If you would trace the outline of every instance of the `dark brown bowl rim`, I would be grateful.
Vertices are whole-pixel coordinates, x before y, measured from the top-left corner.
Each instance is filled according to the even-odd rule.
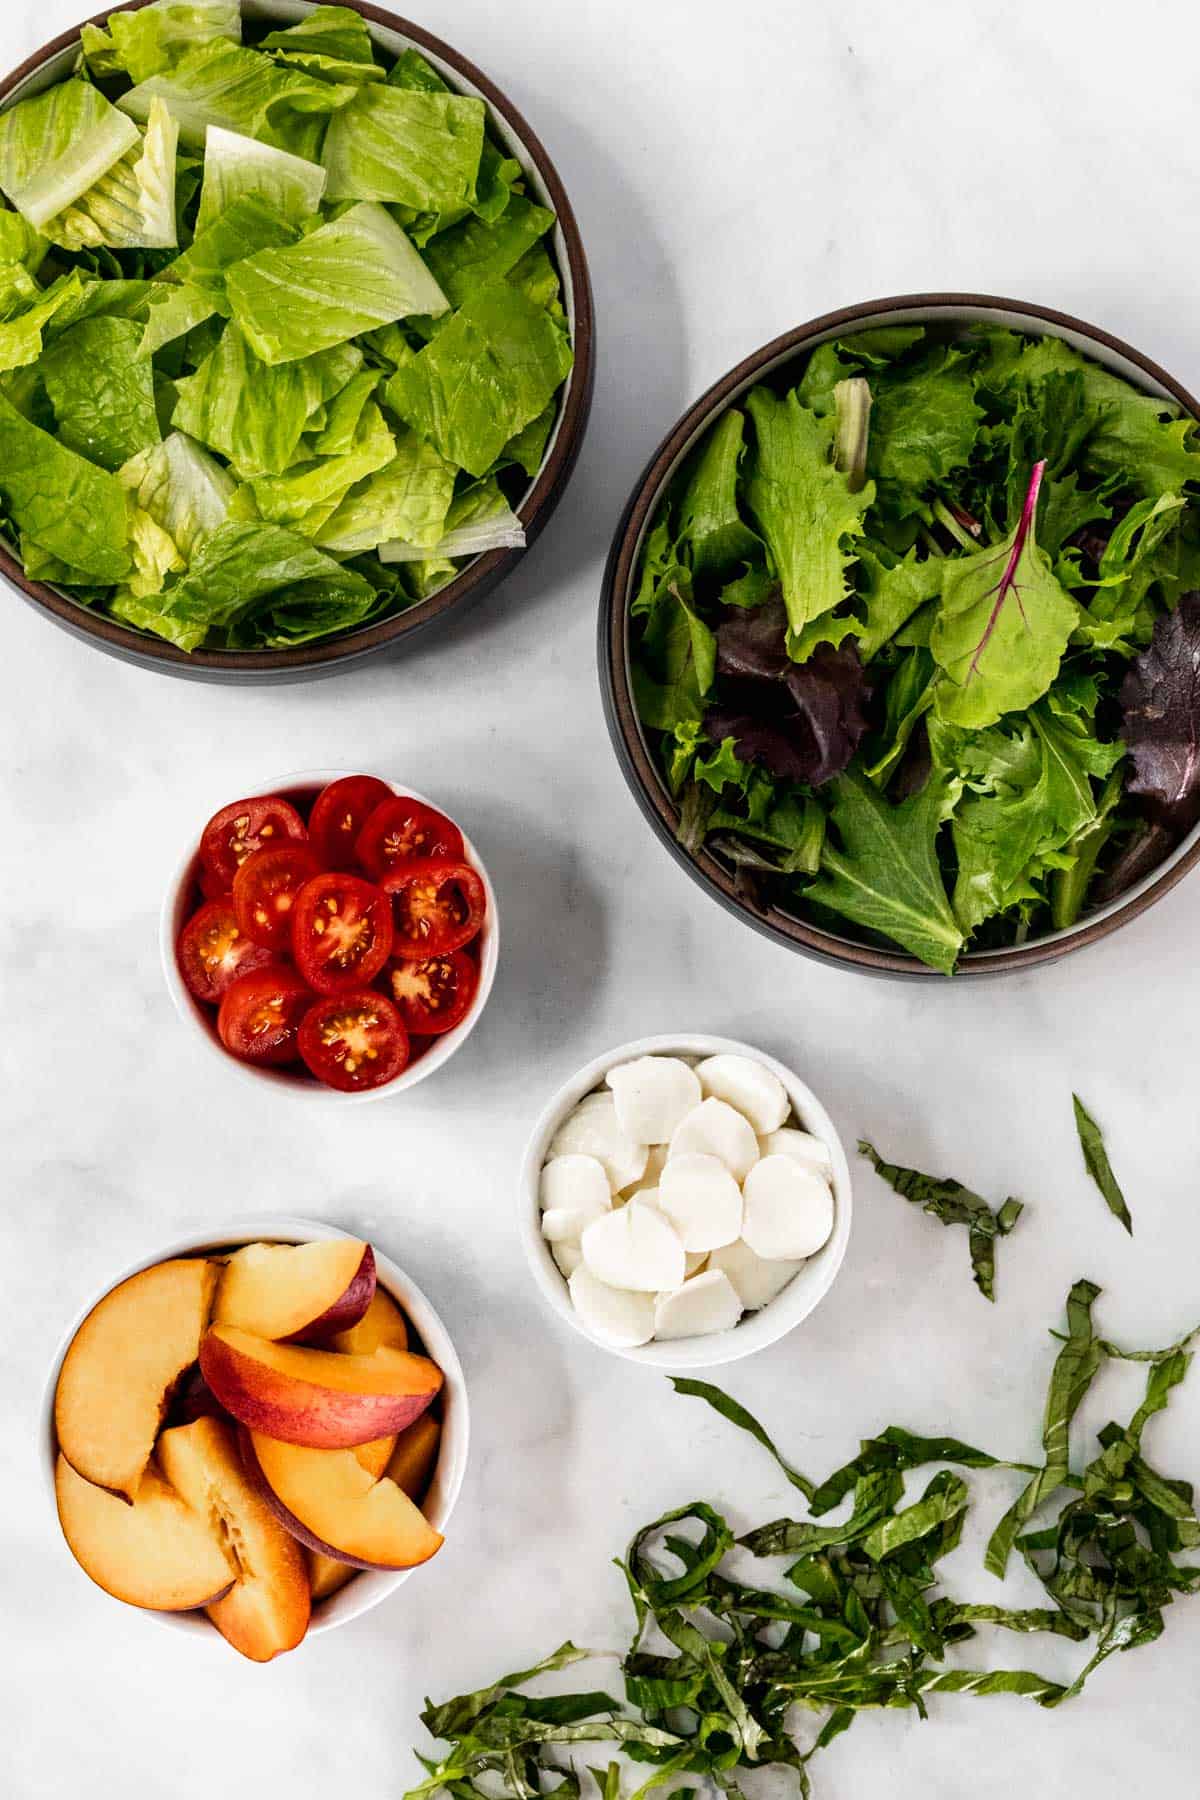
[[[521,548],[485,552],[436,594],[404,612],[346,635],[287,650],[186,652],[168,642],[145,635],[60,594],[45,583],[28,579],[18,559],[0,542],[0,573],[30,602],[75,634],[126,658],[183,674],[235,677],[300,672],[350,662],[389,645],[432,623],[477,590],[489,590],[511,572],[525,552]],[[575,215],[557,170],[541,141],[512,102],[483,72],[453,47],[408,19],[362,0],[342,0],[370,22],[398,32],[431,53],[476,88],[517,137],[549,193],[566,249],[575,313],[573,344],[574,358],[553,446],[518,510],[529,548],[551,516],[577,460],[588,416],[594,380],[594,314],[587,260]],[[0,83],[0,102],[52,58],[78,44],[84,24],[102,25],[113,12],[138,10],[152,0],[125,0],[68,29],[33,53]]]
[[[1127,359],[1193,417],[1200,417],[1200,403],[1162,367],[1118,337],[1073,316],[1034,303],[977,293],[935,292],[881,298],[829,312],[785,332],[748,356],[706,390],[664,438],[639,478],[617,528],[605,571],[600,608],[598,644],[602,693],[609,730],[625,777],[641,809],[676,861],[721,904],[765,936],[827,964],[895,978],[944,980],[944,976],[910,956],[852,942],[770,906],[760,914],[741,901],[730,873],[706,849],[692,855],[677,843],[678,813],[645,746],[628,680],[627,645],[628,601],[640,538],[666,479],[685,444],[760,370],[821,337],[864,324],[881,313],[972,308],[1025,316],[1065,333],[1074,333]],[[1014,973],[1050,963],[1102,939],[1140,915],[1176,885],[1200,860],[1200,834],[1148,884],[1107,912],[1069,932],[1005,951],[967,952],[959,961],[957,977]]]

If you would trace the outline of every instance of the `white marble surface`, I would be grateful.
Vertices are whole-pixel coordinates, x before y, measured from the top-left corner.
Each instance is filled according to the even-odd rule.
[[[1136,13],[1065,0],[1051,7],[844,4],[697,0],[450,0],[424,17],[495,76],[542,133],[571,191],[592,258],[602,349],[593,425],[576,479],[552,527],[506,590],[408,656],[315,685],[243,692],[183,684],[106,661],[5,596],[0,1047],[5,1168],[0,1254],[7,1290],[0,1452],[5,1542],[0,1671],[6,1793],[14,1799],[398,1795],[410,1782],[418,1705],[533,1659],[561,1640],[620,1644],[627,1606],[609,1558],[653,1512],[704,1494],[745,1529],[788,1503],[765,1457],[658,1379],[593,1350],[547,1316],[531,1288],[513,1229],[513,1178],[525,1134],[549,1088],[603,1047],[642,1032],[697,1028],[746,1037],[787,1059],[824,1095],[848,1139],[865,1130],[908,1159],[1029,1202],[1029,1216],[1002,1250],[995,1308],[971,1288],[962,1239],[913,1214],[858,1167],[859,1216],[840,1284],[804,1329],[727,1377],[801,1461],[821,1472],[851,1452],[858,1434],[895,1419],[1029,1456],[1060,1301],[1077,1274],[1103,1282],[1102,1325],[1127,1340],[1163,1341],[1198,1316],[1197,877],[1108,944],[1047,972],[991,986],[892,986],[815,967],[733,926],[656,845],[624,787],[603,727],[592,647],[600,567],[618,508],[649,450],[689,400],[744,352],[822,309],[881,293],[953,286],[1062,305],[1127,337],[1194,384],[1200,377],[1195,285],[1195,8],[1168,0]],[[61,1545],[33,1439],[36,1394],[63,1322],[108,1273],[193,1221],[219,1221],[251,1208],[317,1214],[372,1235],[425,1285],[456,1334],[473,1390],[476,1448],[446,1552],[371,1617],[264,1669],[183,1641],[89,1587]],[[196,1048],[171,1011],[156,962],[159,891],[181,837],[250,782],[319,763],[382,769],[442,798],[477,838],[503,897],[506,949],[489,1015],[453,1068],[409,1096],[333,1118],[257,1099]],[[1049,1800],[1194,1795],[1200,1603],[1177,1605],[1159,1644],[1107,1666],[1082,1703],[1053,1714],[1014,1700],[939,1703],[929,1728],[898,1714],[865,1720],[817,1769],[820,1800],[997,1800],[1023,1788]],[[1105,1123],[1139,1228],[1129,1243],[1082,1176],[1069,1113],[1074,1085]],[[0,12],[0,64],[9,65],[79,15],[79,0],[7,0]],[[1200,1478],[1200,1376],[1154,1428],[1154,1455]],[[959,1588],[988,1597],[976,1539],[953,1559]],[[1022,1642],[1049,1669],[1074,1662],[1074,1647]],[[986,1483],[989,1517],[1009,1489]]]

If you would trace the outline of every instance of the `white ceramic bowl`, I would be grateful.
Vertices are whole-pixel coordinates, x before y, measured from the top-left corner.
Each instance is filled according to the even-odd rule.
[[[783,1338],[812,1312],[832,1286],[844,1258],[851,1230],[852,1198],[849,1170],[843,1146],[829,1115],[808,1086],[790,1069],[752,1045],[721,1037],[695,1034],[647,1037],[617,1047],[592,1060],[560,1088],[543,1111],[528,1142],[520,1173],[518,1225],[529,1266],[539,1291],[555,1313],[598,1348],[662,1371],[683,1371],[735,1362]],[[583,1097],[597,1088],[614,1065],[649,1053],[704,1058],[719,1053],[736,1053],[758,1060],[781,1080],[803,1127],[828,1145],[831,1157],[835,1215],[832,1235],[779,1295],[728,1331],[646,1344],[636,1348],[616,1348],[599,1342],[583,1325],[570,1299],[568,1287],[540,1230],[539,1184],[547,1150],[561,1123]]]
[[[444,1534],[461,1489],[466,1469],[470,1429],[467,1391],[460,1361],[441,1317],[415,1283],[375,1246],[377,1282],[400,1306],[431,1357],[444,1372],[442,1399],[443,1427],[438,1460],[422,1510],[435,1528]],[[192,1232],[163,1246],[115,1274],[82,1307],[63,1336],[51,1364],[40,1407],[38,1452],[42,1463],[51,1507],[55,1512],[54,1479],[57,1444],[54,1426],[54,1398],[63,1359],[80,1325],[102,1297],[133,1274],[174,1257],[227,1251],[251,1241],[306,1243],[354,1235],[334,1226],[300,1218],[269,1216],[235,1220],[213,1230]],[[349,1583],[315,1607],[306,1638],[331,1631],[377,1606],[418,1571],[359,1571]],[[228,1650],[217,1632],[200,1612],[169,1613],[145,1610],[145,1616],[169,1628]],[[84,1581],[90,1580],[72,1559],[64,1540],[63,1551]]]
[[[499,925],[495,892],[482,860],[470,839],[463,834],[465,860],[476,870],[484,885],[488,910],[480,936],[479,985],[470,1011],[457,1027],[433,1040],[426,1052],[390,1083],[357,1092],[345,1092],[325,1086],[300,1065],[258,1066],[237,1059],[224,1049],[216,1033],[214,1013],[192,997],[179,971],[174,948],[187,917],[194,885],[200,835],[206,822],[227,801],[219,801],[197,826],[169,879],[160,915],[159,946],[164,979],[176,1009],[195,1036],[227,1069],[265,1089],[268,1085],[280,1094],[297,1096],[313,1104],[340,1108],[393,1096],[417,1085],[446,1064],[471,1034],[486,1005],[494,981],[499,953]],[[303,770],[267,783],[259,783],[230,798],[253,798],[322,787],[347,775],[373,771]],[[439,805],[411,787],[377,776],[397,794],[443,811]]]

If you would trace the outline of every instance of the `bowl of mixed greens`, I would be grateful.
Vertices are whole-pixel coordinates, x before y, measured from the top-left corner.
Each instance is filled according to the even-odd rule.
[[[744,361],[697,402],[664,441],[632,496],[610,554],[600,621],[601,674],[613,743],[641,808],[682,865],[717,899],[768,936],[830,963],[896,976],[997,973],[1049,961],[1115,930],[1175,884],[1200,856],[1200,409],[1185,389],[1142,354],[1094,327],[1033,305],[976,295],[886,299],[829,315],[788,333]]]
[[[508,100],[460,54],[414,25],[367,5],[312,6],[290,0],[153,0],[65,33],[0,84],[0,573],[32,603],[74,633],[132,661],[208,679],[285,679],[325,670],[392,644],[503,578],[551,514],[576,460],[589,409],[593,368],[590,293],[585,256],[566,193],[544,149]]]

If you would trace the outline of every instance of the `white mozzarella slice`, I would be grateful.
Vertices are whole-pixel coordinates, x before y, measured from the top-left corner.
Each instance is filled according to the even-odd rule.
[[[657,1188],[661,1171],[667,1160],[668,1150],[666,1144],[654,1144],[649,1147],[645,1169],[640,1178],[624,1191],[625,1197],[629,1198]]]
[[[692,1277],[675,1290],[659,1294],[655,1305],[654,1328],[656,1338],[667,1340],[699,1336],[730,1329],[737,1324],[743,1309],[737,1293],[725,1274],[718,1270],[710,1270]]]
[[[548,1159],[571,1155],[591,1156],[604,1165],[611,1190],[616,1193],[639,1180],[645,1168],[648,1151],[647,1146],[632,1139],[622,1130],[616,1115],[615,1103],[611,1094],[595,1094],[586,1097],[560,1127],[549,1147]]]
[[[746,1118],[759,1136],[781,1127],[790,1110],[790,1103],[784,1086],[773,1073],[757,1060],[734,1053],[720,1053],[702,1061],[695,1070],[705,1095],[725,1101]]]
[[[803,1260],[767,1260],[761,1257],[741,1238],[733,1243],[715,1250],[708,1259],[710,1268],[721,1270],[730,1280],[746,1310],[756,1310],[764,1306],[786,1287],[803,1266]]]
[[[612,1197],[605,1165],[592,1156],[572,1154],[555,1158],[542,1169],[539,1198],[543,1217],[543,1234],[551,1241],[578,1240],[586,1224],[611,1208]],[[562,1214],[578,1222],[569,1228],[562,1229]],[[554,1214],[553,1226],[545,1222]]]
[[[790,1126],[760,1136],[760,1156],[783,1154],[791,1155],[807,1166],[828,1177],[832,1172],[832,1159],[828,1146],[820,1139],[805,1131]]]
[[[681,1241],[666,1217],[655,1207],[637,1200],[592,1222],[584,1231],[581,1243],[584,1263],[593,1275],[610,1286],[651,1293],[680,1286],[685,1279],[685,1255]]]
[[[617,1348],[633,1348],[649,1342],[654,1333],[655,1305],[653,1295],[618,1289],[601,1282],[586,1266],[581,1265],[571,1274],[568,1285],[572,1301],[586,1330],[601,1343]]]
[[[651,1144],[665,1144],[686,1114],[699,1104],[702,1097],[700,1083],[694,1071],[678,1058],[648,1055],[617,1066],[609,1071],[606,1080],[613,1093],[618,1121],[627,1135],[635,1141]]]
[[[758,1162],[745,1180],[742,1235],[752,1250],[765,1259],[795,1260],[812,1255],[824,1245],[833,1229],[834,1209],[832,1192],[825,1178],[789,1155],[771,1155]]]
[[[715,1156],[723,1162],[738,1182],[743,1181],[758,1159],[758,1140],[752,1127],[741,1113],[720,1099],[708,1098],[685,1117],[671,1138],[668,1162],[680,1155],[693,1153]]]
[[[609,1206],[586,1211],[564,1208],[548,1208],[542,1215],[542,1235],[551,1244],[563,1243],[579,1245],[584,1229],[596,1218],[609,1211]]]
[[[564,1242],[556,1242],[551,1245],[551,1253],[562,1275],[568,1279],[582,1264],[582,1252],[578,1243]]]
[[[689,1278],[704,1269],[709,1260],[708,1252],[699,1252],[685,1251],[685,1276]],[[659,1191],[657,1187],[635,1192],[639,1204],[647,1205],[662,1212],[661,1200]],[[618,1198],[617,1205],[621,1203]]]
[[[686,1251],[707,1252],[734,1241],[741,1233],[743,1206],[741,1190],[726,1164],[714,1155],[685,1152],[670,1159],[662,1171],[658,1193],[658,1204],[677,1231]]]

